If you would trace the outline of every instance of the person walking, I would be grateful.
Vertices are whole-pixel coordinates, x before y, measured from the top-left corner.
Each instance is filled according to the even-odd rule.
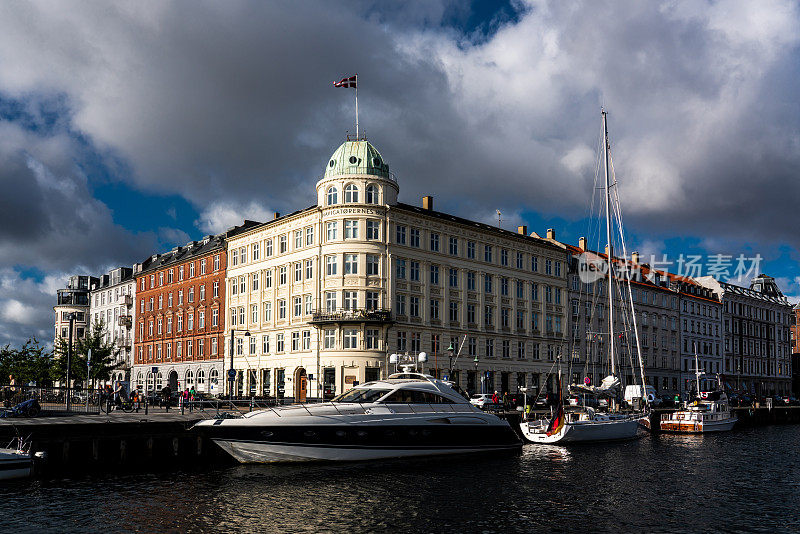
[[[164,404],[166,412],[169,412],[172,391],[168,384],[161,391],[162,396],[162,400]]]
[[[138,389],[134,389],[131,396],[132,402],[135,406],[135,411],[138,413],[140,410],[140,397]]]

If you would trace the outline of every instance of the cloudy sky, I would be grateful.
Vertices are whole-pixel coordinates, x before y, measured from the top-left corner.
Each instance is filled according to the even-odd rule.
[[[314,202],[314,186],[329,156],[354,127],[352,90],[332,88],[331,81],[358,72],[360,124],[399,177],[401,201],[417,203],[422,195],[434,194],[438,209],[489,222],[499,208],[506,229],[522,223],[541,233],[553,226],[561,239],[573,242],[586,233],[596,165],[601,105],[608,109],[612,151],[630,243],[646,254],[763,256],[762,270],[776,276],[787,295],[800,295],[800,226],[797,213],[800,196],[800,111],[797,87],[800,76],[800,13],[795,2],[778,0],[626,2],[488,1],[336,2],[332,1],[104,2],[0,2],[0,343],[17,343],[30,336],[50,340],[55,291],[71,273],[98,274],[239,223],[305,207]]]

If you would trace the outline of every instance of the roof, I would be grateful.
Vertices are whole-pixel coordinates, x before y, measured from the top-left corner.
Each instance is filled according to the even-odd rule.
[[[245,220],[242,225],[231,228],[225,232],[217,235],[210,235],[199,241],[192,241],[183,246],[176,247],[170,251],[165,253],[153,255],[142,262],[142,269],[139,275],[155,271],[162,268],[184,262],[216,251],[225,249],[226,239],[232,237],[261,224],[255,221]]]
[[[397,209],[414,213],[415,214],[428,216],[442,220],[472,227],[478,230],[495,234],[499,237],[522,239],[537,245],[563,252],[563,249],[545,239],[529,235],[517,233],[487,224],[467,219],[453,215],[408,204],[399,202],[391,209]]]
[[[362,174],[380,176],[390,178],[389,167],[377,149],[365,139],[364,140],[346,141],[336,149],[327,163],[324,178],[343,175]]]

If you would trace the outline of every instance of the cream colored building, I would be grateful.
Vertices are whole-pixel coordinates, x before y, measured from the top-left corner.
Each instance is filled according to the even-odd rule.
[[[451,342],[460,356],[454,360],[452,378],[470,392],[517,391],[518,386],[544,386],[544,377],[563,347],[567,304],[567,253],[561,248],[527,233],[523,226],[516,233],[435,211],[432,197],[424,197],[422,208],[398,202],[398,183],[378,151],[367,140],[347,141],[334,152],[317,184],[317,205],[262,224],[229,239],[226,302],[226,368],[230,367],[230,342],[233,338],[233,367],[238,371],[233,394],[283,396],[297,399],[329,397],[353,386],[395,372],[388,355],[398,353],[416,357],[421,351],[429,354],[425,370],[438,375],[449,375],[450,360],[447,349]]]

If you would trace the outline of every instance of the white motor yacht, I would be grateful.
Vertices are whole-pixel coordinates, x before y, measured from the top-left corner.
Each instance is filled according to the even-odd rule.
[[[508,423],[475,407],[448,382],[415,372],[391,374],[387,379],[361,384],[326,403],[284,406],[252,412],[239,417],[205,420],[194,426],[240,462],[249,463],[312,461],[351,461],[520,449],[522,442]]]
[[[683,408],[670,414],[663,415],[660,422],[660,428],[661,432],[684,433],[704,433],[731,430],[739,418],[731,413],[727,395],[722,391],[714,391],[712,392],[701,392],[700,398],[690,403],[686,403]]]

